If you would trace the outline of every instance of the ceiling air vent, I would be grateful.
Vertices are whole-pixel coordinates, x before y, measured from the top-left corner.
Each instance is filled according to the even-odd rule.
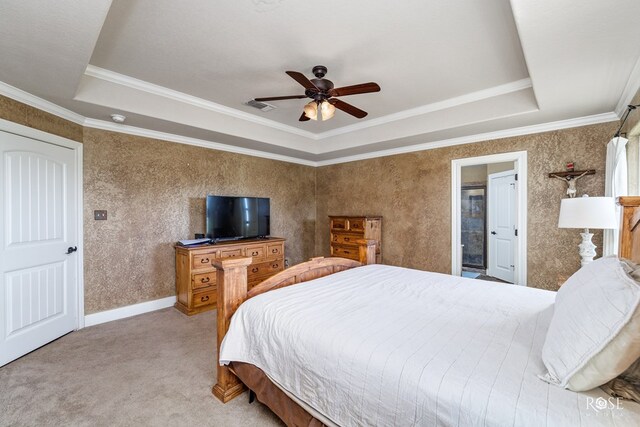
[[[263,102],[259,102],[254,100],[250,100],[245,104],[258,109],[264,112],[270,111],[271,110],[276,109],[276,107],[272,105]]]

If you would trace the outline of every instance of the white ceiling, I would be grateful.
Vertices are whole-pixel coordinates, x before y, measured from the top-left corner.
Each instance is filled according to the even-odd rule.
[[[325,161],[346,156],[370,155],[381,150],[401,150],[417,144],[423,147],[476,134],[594,116],[621,110],[640,85],[640,34],[635,27],[640,8],[638,0],[578,3],[561,0],[493,0],[407,1],[333,0],[312,3],[289,0],[238,0],[231,2],[193,1],[186,3],[165,0],[21,1],[0,1],[0,80],[91,119],[104,120],[114,111],[128,115],[127,125],[305,160]],[[273,101],[277,109],[265,113],[243,104],[253,97],[303,94],[303,88],[283,72],[292,69],[311,77],[311,68],[319,63],[328,67],[327,77],[340,87],[375,80],[382,92],[341,98],[370,113],[361,121],[340,111],[329,122],[298,122],[304,100]]]

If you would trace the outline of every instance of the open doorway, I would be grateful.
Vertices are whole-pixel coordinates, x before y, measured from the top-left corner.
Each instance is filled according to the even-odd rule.
[[[465,159],[452,160],[452,273],[456,275],[515,284],[526,285],[526,152],[519,152]]]

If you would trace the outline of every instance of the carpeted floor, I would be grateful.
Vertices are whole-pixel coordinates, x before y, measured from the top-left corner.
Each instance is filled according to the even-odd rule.
[[[475,278],[481,280],[497,282],[502,283],[510,284],[510,282],[505,281],[501,279],[495,277],[482,274],[481,274]]]
[[[67,335],[5,366],[0,369],[0,426],[263,426],[280,426],[284,425],[265,407],[258,402],[249,405],[247,393],[224,405],[211,395],[211,388],[215,381],[215,362],[216,358],[215,337],[216,324],[214,311],[188,317],[170,308],[154,312],[87,328]]]
[[[474,269],[466,269],[462,271],[461,277],[464,277],[481,280],[498,282],[503,283],[510,283],[495,277],[484,274],[486,270]]]

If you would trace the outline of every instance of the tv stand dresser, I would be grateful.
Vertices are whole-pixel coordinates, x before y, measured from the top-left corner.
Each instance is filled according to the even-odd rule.
[[[249,289],[268,278],[284,269],[284,238],[272,238],[232,241],[186,247],[175,245],[176,259],[176,308],[187,315],[191,315],[216,308],[217,291],[216,282],[216,270],[212,265],[212,261],[216,258],[225,258],[239,256],[250,256],[254,259],[248,267],[248,285]]]

